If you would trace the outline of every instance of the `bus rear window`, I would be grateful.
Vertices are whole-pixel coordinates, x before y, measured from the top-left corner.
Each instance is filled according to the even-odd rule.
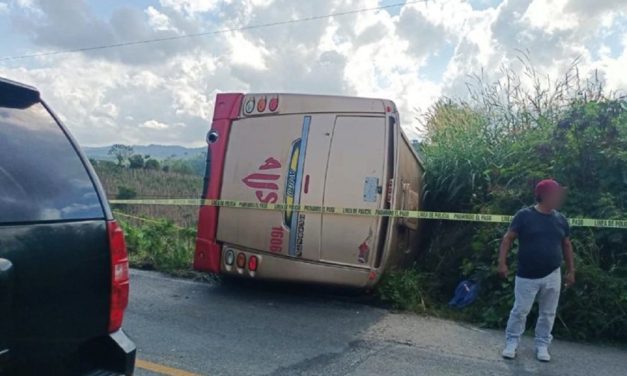
[[[8,103],[0,103],[0,223],[12,223],[69,220],[104,218],[104,213],[93,183],[82,162],[66,135],[48,111],[39,101],[24,108],[13,107]]]

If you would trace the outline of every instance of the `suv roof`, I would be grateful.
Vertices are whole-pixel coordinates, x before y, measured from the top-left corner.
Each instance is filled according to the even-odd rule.
[[[11,105],[11,107],[18,108],[25,108],[40,100],[40,94],[37,89],[29,85],[24,84],[4,78],[0,77],[0,103],[7,103]]]

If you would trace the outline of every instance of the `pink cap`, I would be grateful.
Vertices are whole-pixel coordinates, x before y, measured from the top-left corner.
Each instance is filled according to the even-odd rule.
[[[543,195],[557,191],[563,190],[563,187],[556,181],[552,179],[544,179],[537,184],[534,191],[536,197],[542,197]]]

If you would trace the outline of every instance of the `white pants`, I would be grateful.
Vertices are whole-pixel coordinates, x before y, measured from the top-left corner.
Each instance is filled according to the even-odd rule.
[[[560,267],[550,274],[540,279],[530,279],[515,277],[515,302],[510,314],[506,330],[506,342],[518,344],[525,329],[527,316],[530,311],[535,300],[537,299],[539,306],[539,315],[535,329],[535,343],[536,347],[543,346],[549,346],[553,338],[551,334],[553,326],[559,299],[561,287],[561,274]]]

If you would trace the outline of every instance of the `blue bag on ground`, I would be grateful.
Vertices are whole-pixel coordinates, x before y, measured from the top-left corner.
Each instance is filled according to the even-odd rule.
[[[465,307],[469,305],[475,301],[479,293],[479,283],[471,280],[464,280],[458,284],[455,290],[454,296],[448,303],[450,307],[460,309]]]

